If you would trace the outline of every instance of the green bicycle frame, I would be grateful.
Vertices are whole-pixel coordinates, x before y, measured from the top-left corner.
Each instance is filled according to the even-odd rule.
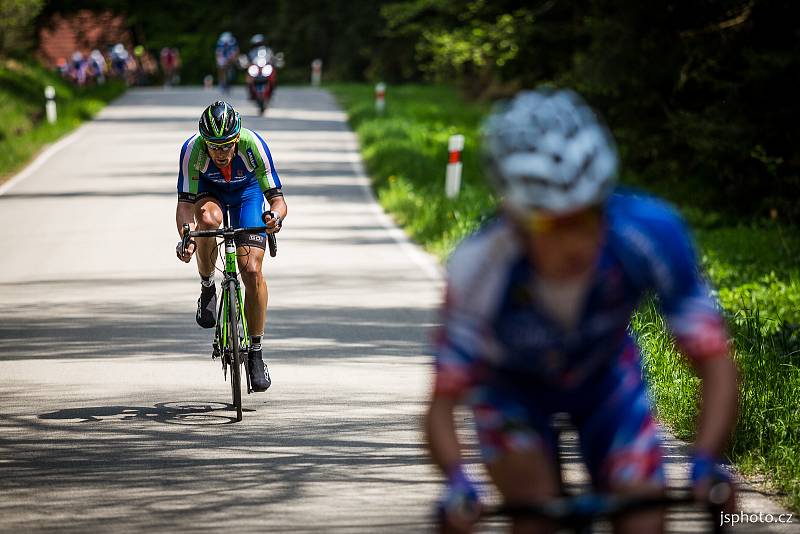
[[[222,286],[222,296],[218,316],[214,345],[220,349],[223,354],[230,350],[228,332],[229,324],[228,317],[231,312],[229,303],[231,286],[235,288],[238,305],[238,322],[240,326],[239,339],[240,353],[246,354],[250,347],[249,331],[246,316],[243,311],[244,303],[240,282],[238,278],[236,245],[233,239],[226,238],[225,245],[225,271]]]

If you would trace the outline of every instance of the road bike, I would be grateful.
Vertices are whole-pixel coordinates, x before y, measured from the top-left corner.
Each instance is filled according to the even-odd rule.
[[[229,225],[228,209],[223,209],[223,227],[215,230],[190,230],[188,225],[184,225],[182,231],[183,236],[181,245],[184,251],[192,239],[198,237],[222,237],[225,253],[224,277],[222,283],[222,296],[218,306],[216,326],[211,359],[221,358],[223,373],[226,381],[229,367],[232,398],[232,403],[236,410],[236,421],[242,421],[242,367],[244,371],[248,395],[253,391],[251,387],[247,355],[250,349],[250,340],[247,322],[244,312],[244,302],[237,268],[236,235],[243,233],[263,233],[267,231],[267,226],[238,228],[234,228]],[[267,233],[270,256],[275,257],[277,253],[277,242],[275,234]]]
[[[498,506],[484,508],[480,513],[479,525],[493,519],[534,519],[546,522],[554,527],[555,532],[568,532],[578,534],[592,534],[594,524],[601,520],[612,520],[638,512],[661,509],[671,509],[676,507],[689,505],[702,508],[710,521],[710,531],[716,534],[723,534],[729,530],[721,522],[723,506],[731,494],[732,488],[728,482],[719,482],[711,486],[708,498],[705,502],[698,502],[690,490],[670,491],[661,495],[627,495],[588,493],[580,494],[569,494],[563,490],[561,496],[541,503],[531,504],[503,504]],[[550,422],[557,443],[561,443],[561,435],[569,429],[570,425],[566,414],[554,414]],[[563,473],[560,446],[555,458],[559,474]],[[437,511],[437,520],[441,532],[450,532],[443,524],[443,515]]]

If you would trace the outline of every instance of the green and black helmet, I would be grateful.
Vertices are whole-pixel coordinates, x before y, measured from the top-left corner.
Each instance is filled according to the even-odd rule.
[[[239,114],[229,103],[222,101],[216,101],[205,109],[201,116],[199,123],[199,130],[200,134],[207,143],[213,145],[226,145],[236,142],[239,138],[241,127],[241,118]]]

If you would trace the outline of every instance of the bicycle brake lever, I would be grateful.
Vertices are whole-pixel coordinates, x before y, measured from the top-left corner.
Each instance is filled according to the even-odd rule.
[[[181,235],[182,233],[181,244],[181,254],[185,254],[186,249],[190,241],[188,234],[190,232],[190,228],[189,224],[182,224],[182,230]]]

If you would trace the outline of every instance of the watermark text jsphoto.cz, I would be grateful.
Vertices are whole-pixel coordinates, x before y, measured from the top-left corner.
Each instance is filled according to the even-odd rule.
[[[741,524],[770,523],[775,523],[786,524],[793,523],[794,513],[783,513],[777,514],[760,512],[756,513],[743,512],[730,513],[720,512],[720,526],[733,526]]]

